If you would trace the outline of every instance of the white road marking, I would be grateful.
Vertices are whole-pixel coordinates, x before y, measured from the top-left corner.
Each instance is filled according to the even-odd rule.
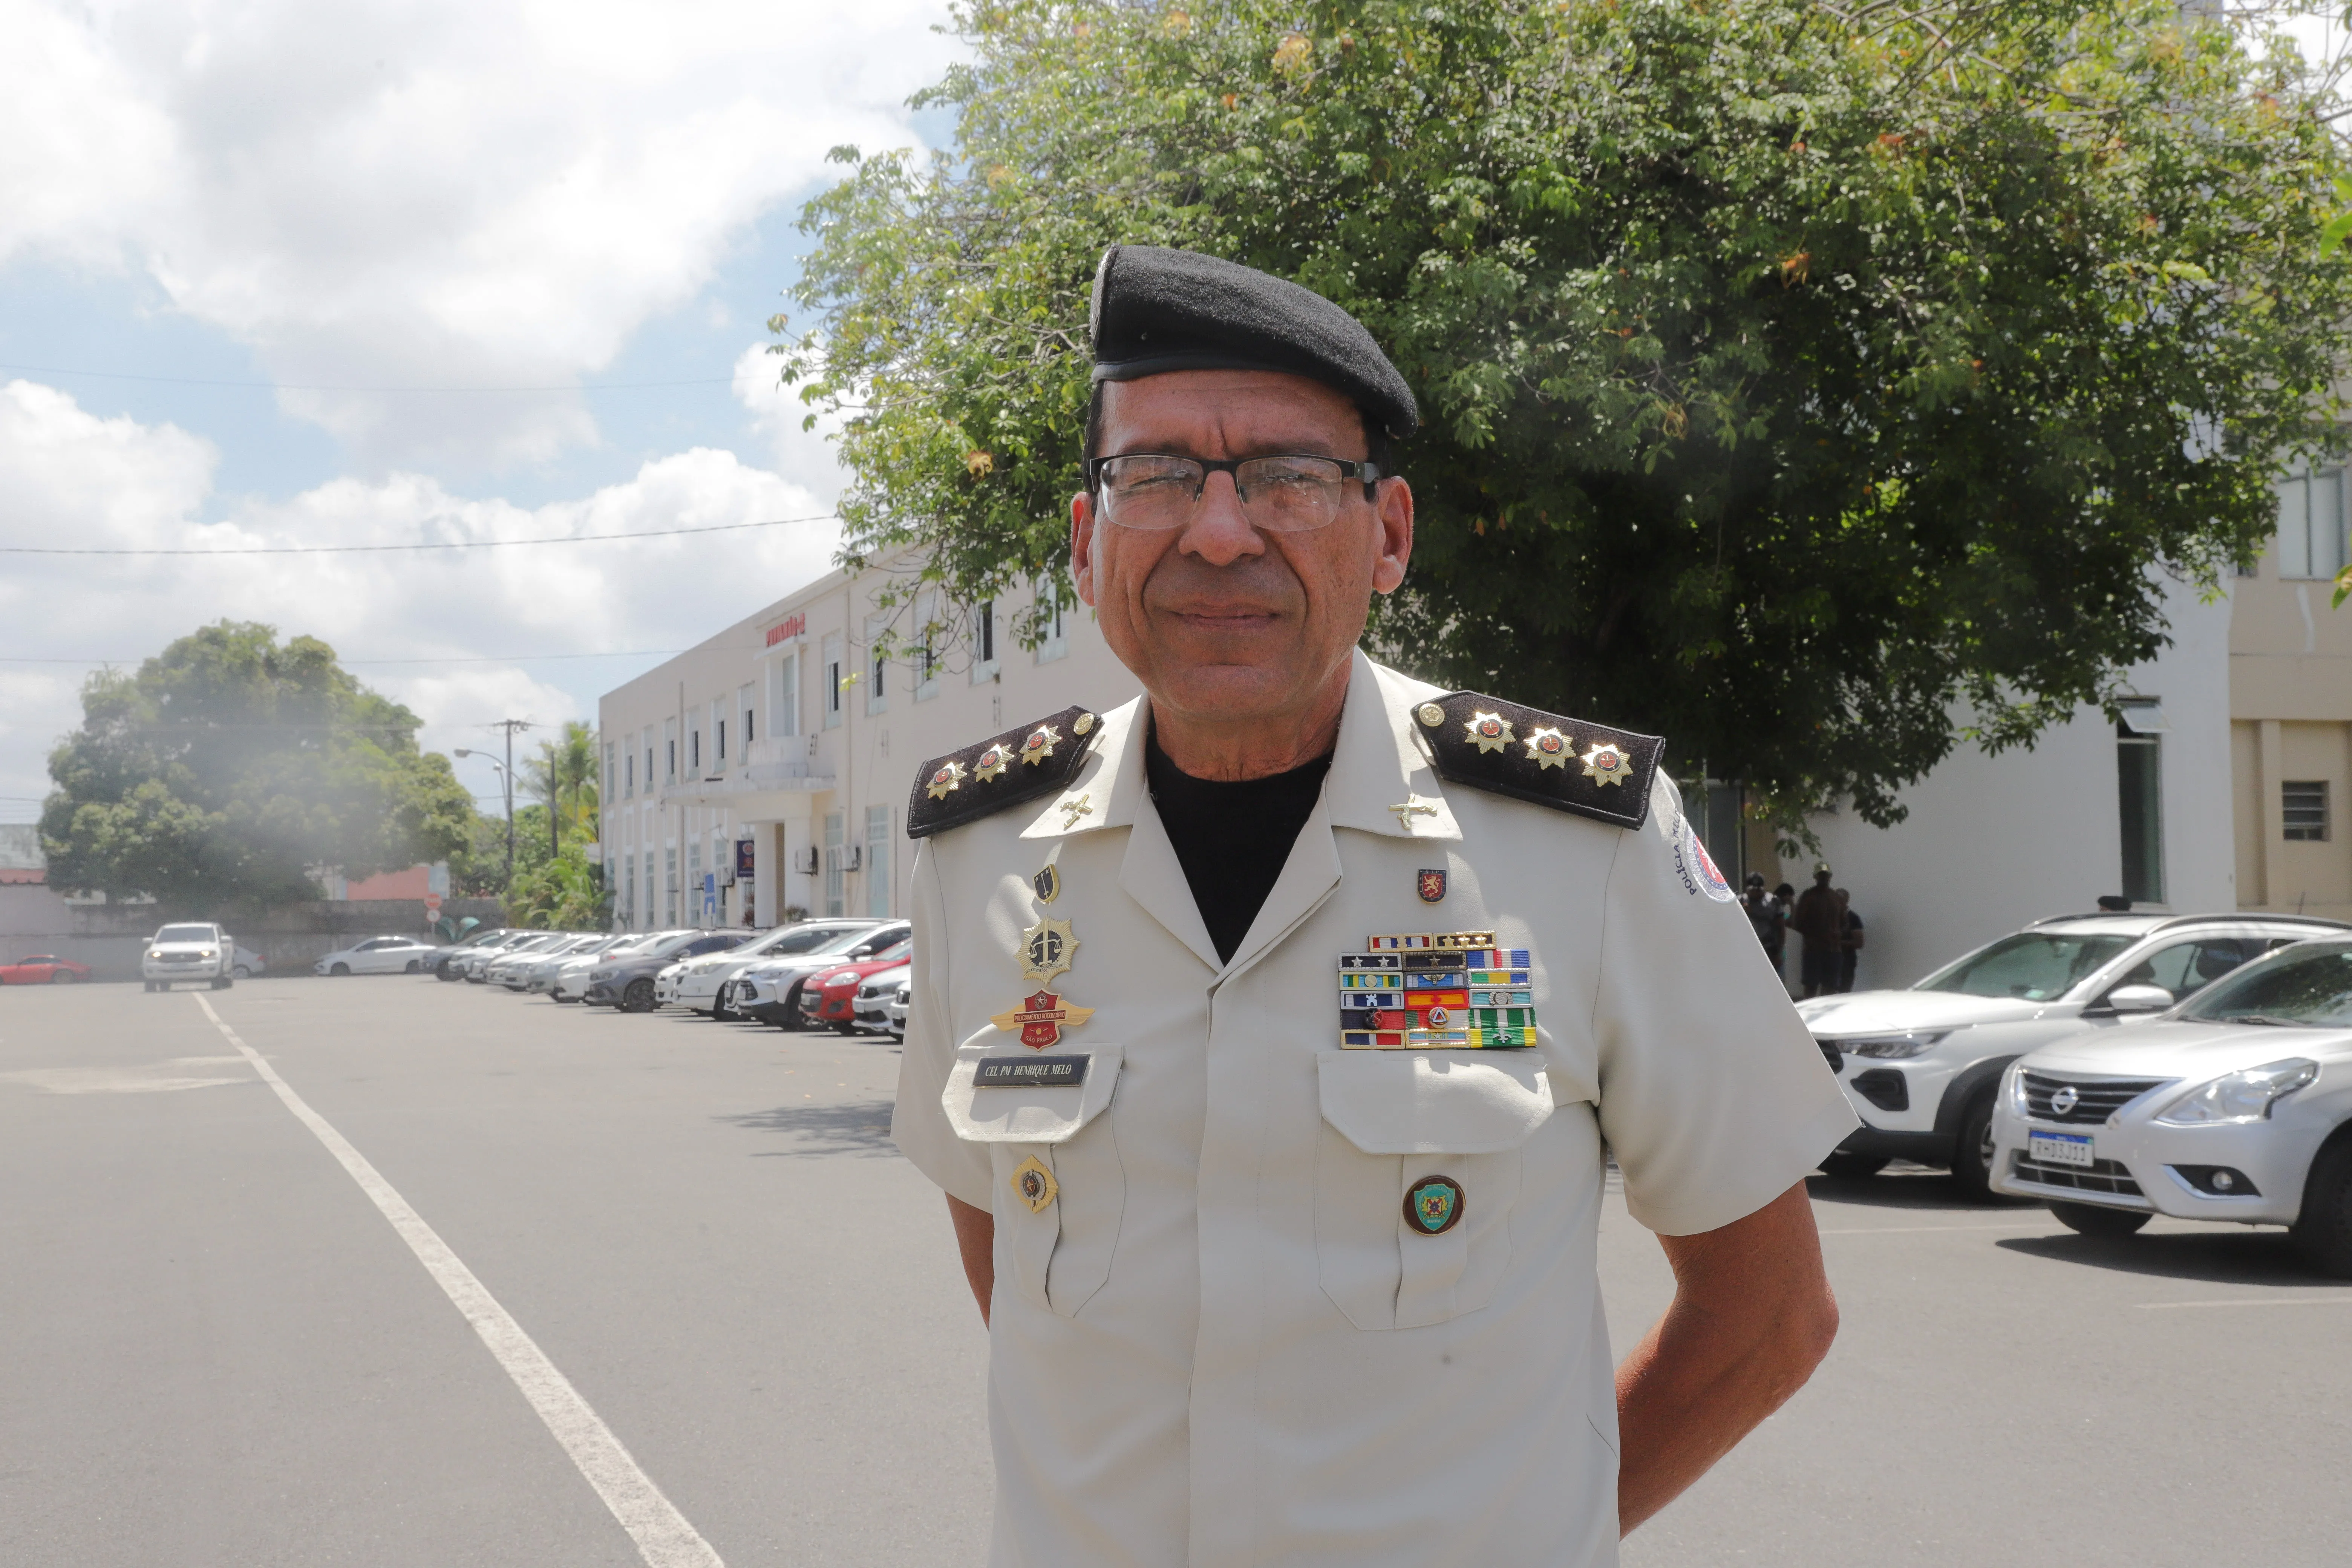
[[[359,1152],[310,1106],[215,1013],[205,996],[198,992],[194,998],[222,1034],[289,1109],[327,1148],[381,1212],[476,1331],[636,1546],[647,1568],[723,1568],[722,1560],[651,1480],[576,1389],[452,1250]]]
[[[2136,1303],[2140,1310],[2175,1310],[2181,1309],[2304,1306],[2315,1305],[2341,1306],[2352,1305],[2352,1290],[2342,1295],[2319,1298],[2234,1299]]]

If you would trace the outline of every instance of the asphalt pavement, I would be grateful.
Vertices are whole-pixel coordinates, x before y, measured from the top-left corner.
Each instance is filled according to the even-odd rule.
[[[489,1294],[718,1559],[729,1564],[980,1564],[990,1511],[982,1334],[959,1274],[941,1200],[887,1145],[890,1043],[591,1010],[409,977],[255,980],[204,999]],[[18,1565],[635,1564],[646,1560],[616,1514],[386,1212],[186,991],[161,996],[113,985],[0,992],[0,1564]],[[1959,1205],[1941,1176],[1915,1171],[1814,1190],[1845,1325],[1828,1365],[1790,1406],[1625,1548],[1626,1564],[2065,1562],[2069,1567],[2340,1563],[2352,1514],[2342,1477],[2352,1450],[2352,1288],[2308,1277],[2274,1231],[2222,1233],[2162,1222],[2124,1243],[2074,1237],[2032,1206]],[[1601,1247],[1611,1325],[1622,1349],[1662,1309],[1672,1285],[1656,1246],[1612,1199]]]

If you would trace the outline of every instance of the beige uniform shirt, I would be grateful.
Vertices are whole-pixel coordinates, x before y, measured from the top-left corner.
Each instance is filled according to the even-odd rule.
[[[1429,688],[1358,656],[1325,791],[1240,949],[1220,963],[1146,787],[1140,700],[1102,717],[1095,754],[1065,791],[926,839],[913,867],[915,964],[893,1135],[909,1160],[950,1194],[995,1215],[989,1409],[998,1489],[991,1563],[1002,1568],[1278,1564],[1301,1568],[1576,1568],[1617,1561],[1615,1404],[1594,1256],[1607,1160],[1613,1152],[1633,1216],[1664,1234],[1699,1233],[1747,1216],[1790,1187],[1855,1122],[1663,777],[1646,826],[1633,831],[1436,779],[1411,724]],[[1538,1046],[1524,1050],[1342,1050],[1337,963],[1379,934],[1486,931],[1528,954]],[[1408,1218],[1406,1197],[1443,1175],[1459,1188],[1459,1222],[1433,1236]],[[1067,922],[1049,981],[1024,977],[1028,931]],[[1083,1081],[1037,1084],[1004,1064],[1083,1058]],[[1422,900],[1422,871],[1448,873],[1442,901]],[[1034,1016],[1084,1007],[1083,1024]]]

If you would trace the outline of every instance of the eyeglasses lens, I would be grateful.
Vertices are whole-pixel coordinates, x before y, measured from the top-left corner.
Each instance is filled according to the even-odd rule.
[[[1241,464],[1234,476],[1245,520],[1261,531],[1302,531],[1324,527],[1337,518],[1347,474],[1338,462],[1315,458],[1285,456],[1251,459]],[[1144,531],[1174,530],[1188,525],[1204,493],[1208,470],[1198,461],[1179,458],[1139,454],[1108,459],[1100,468],[1100,496],[1105,519],[1119,526]]]

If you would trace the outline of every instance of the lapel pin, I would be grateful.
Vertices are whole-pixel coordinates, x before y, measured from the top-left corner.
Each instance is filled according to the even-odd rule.
[[[1448,870],[1423,868],[1417,873],[1417,889],[1420,899],[1426,903],[1439,903],[1447,894]]]

